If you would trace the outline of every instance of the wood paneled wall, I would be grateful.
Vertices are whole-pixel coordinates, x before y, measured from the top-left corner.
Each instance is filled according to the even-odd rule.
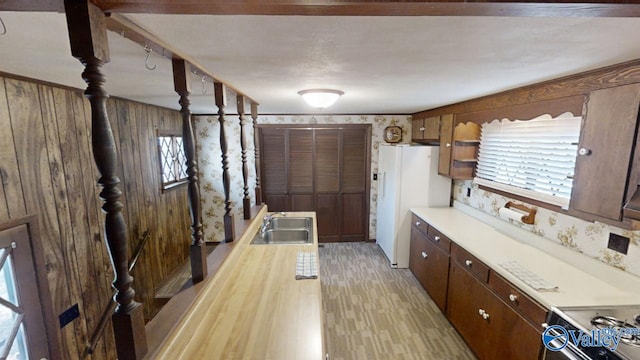
[[[100,209],[99,188],[96,182],[98,176],[91,150],[90,107],[81,92],[8,76],[0,77],[0,223],[30,215],[37,215],[40,231],[40,241],[44,250],[47,276],[49,281],[54,314],[59,315],[77,302],[81,316],[58,331],[64,359],[92,358],[97,359],[116,359],[111,325],[107,327],[94,355],[84,356],[86,346],[113,292],[111,286],[113,274],[103,235],[104,216]],[[137,247],[141,235],[146,229],[150,229],[150,238],[133,272],[137,301],[144,303],[145,317],[149,318],[155,313],[154,290],[165,277],[188,257],[190,224],[185,186],[162,194],[156,136],[156,128],[182,131],[179,112],[119,99],[109,99],[108,110],[117,144],[124,214],[129,228],[130,251]]]
[[[507,112],[513,113],[513,109],[516,105],[531,104],[539,104],[541,109],[547,109],[549,104],[553,104],[554,110],[561,105],[563,98],[567,108],[575,108],[576,100],[580,96],[584,96],[595,90],[620,86],[640,82],[640,59],[631,61],[578,74],[564,77],[503,92],[413,114],[414,117],[422,118],[447,114],[453,114],[457,117],[461,114],[480,112],[486,113],[493,109],[501,109],[496,114]],[[521,107],[521,110],[532,111],[530,107]]]

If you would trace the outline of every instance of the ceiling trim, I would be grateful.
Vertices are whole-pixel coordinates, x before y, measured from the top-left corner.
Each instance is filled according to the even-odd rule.
[[[640,17],[640,4],[623,1],[592,2],[588,0],[579,3],[574,0],[533,2],[522,0],[507,2],[491,2],[483,0],[469,2],[465,0],[435,1],[418,1],[344,0],[340,1],[330,0],[249,0],[245,1],[195,0],[178,1],[172,0],[159,1],[143,0],[93,0],[103,11],[136,13],[181,14],[240,15],[297,15],[320,16],[505,16],[528,17],[553,16],[568,17]]]
[[[563,0],[558,1],[548,0],[533,2],[525,0],[518,0],[507,2],[480,0],[469,2],[465,0],[434,1],[428,0],[399,1],[369,0],[312,0],[231,0],[227,1],[213,0],[91,0],[105,12],[130,13],[168,14],[249,15],[296,15],[319,16],[498,16],[533,17],[640,17],[640,3],[633,0],[606,1],[600,2],[591,1]],[[49,11],[64,12],[63,0],[5,0],[0,2],[0,11]]]

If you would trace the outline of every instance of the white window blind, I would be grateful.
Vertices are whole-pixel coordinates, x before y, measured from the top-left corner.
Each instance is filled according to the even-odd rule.
[[[525,121],[504,119],[500,121],[496,120],[482,125],[478,161],[474,182],[485,186],[567,208],[570,198],[582,118],[566,112],[554,119],[549,114]]]

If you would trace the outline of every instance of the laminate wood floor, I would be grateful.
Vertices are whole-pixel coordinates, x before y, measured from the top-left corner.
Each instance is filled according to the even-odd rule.
[[[378,245],[370,243],[328,243],[319,249],[321,282],[322,288],[326,349],[332,360],[370,359],[475,359],[473,354],[408,269],[390,269],[385,256]]]

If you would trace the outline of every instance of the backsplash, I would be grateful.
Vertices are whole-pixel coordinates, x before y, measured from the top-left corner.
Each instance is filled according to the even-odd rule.
[[[219,242],[224,238],[223,218],[224,212],[224,197],[222,177],[221,152],[219,142],[219,124],[217,116],[194,116],[197,147],[204,236],[206,241]],[[403,137],[401,143],[410,143],[411,116],[405,115],[267,115],[258,117],[257,122],[261,124],[372,124],[371,159],[372,157],[370,180],[378,168],[378,145],[384,141],[384,129],[391,125],[401,126],[403,130]],[[230,192],[230,199],[235,216],[242,216],[242,207],[243,187],[239,119],[237,115],[228,115],[224,126],[227,138],[230,168],[229,172],[231,181]],[[255,165],[253,141],[248,140],[247,160],[249,168],[249,185],[252,204],[255,204]],[[370,212],[369,235],[371,239],[375,238],[377,195],[377,181],[372,181],[370,192]],[[250,117],[245,117],[250,123],[245,127],[247,139],[253,138],[253,128]]]
[[[527,204],[527,206],[537,209],[535,224],[528,225],[510,220],[505,220],[518,227],[538,235],[548,240],[556,242],[583,254],[592,257],[610,265],[640,277],[640,231],[632,231],[597,222],[588,222],[577,218]],[[499,208],[503,206],[509,201],[513,201],[517,203],[524,203],[519,201],[481,189],[470,180],[454,180],[453,198],[471,207],[498,218],[502,219],[498,213]],[[607,248],[609,232],[630,238],[630,243],[627,256]],[[471,188],[471,195],[467,196],[467,188]]]

